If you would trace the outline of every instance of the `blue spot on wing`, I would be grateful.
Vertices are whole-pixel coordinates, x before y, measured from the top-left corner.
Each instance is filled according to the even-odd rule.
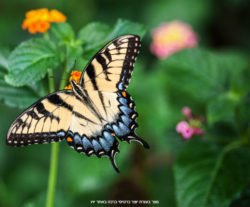
[[[125,80],[125,76],[122,76],[122,82],[126,81]]]
[[[113,125],[113,129],[115,133],[118,137],[126,135],[130,133],[130,132],[129,128],[125,125],[123,123],[119,122],[118,127],[117,125]]]
[[[65,135],[65,132],[63,131],[61,131],[57,133],[57,136],[62,137],[66,136]]]
[[[105,139],[112,145],[113,145],[114,141],[115,138],[109,133],[105,131],[104,132],[103,134]]]
[[[112,145],[107,141],[104,140],[106,139],[100,138],[99,141],[101,145],[107,153],[110,149]]]
[[[92,141],[92,142],[95,152],[97,152],[102,149],[101,145],[95,140]]]
[[[110,125],[106,125],[106,127],[105,128],[109,130],[112,130],[112,127]]]
[[[119,102],[122,104],[127,106],[127,100],[125,98],[121,97],[120,99],[119,97]]]
[[[51,133],[48,135],[52,138],[57,137],[57,134],[53,133]]]
[[[82,139],[83,146],[85,150],[90,149],[88,148],[93,148],[93,147],[89,140],[85,137]]]
[[[121,118],[125,125],[128,126],[129,126],[132,121],[131,119],[124,115],[122,115]]]
[[[125,106],[120,106],[120,109],[124,114],[129,115],[132,111],[133,113],[133,110]]]
[[[74,136],[74,140],[75,144],[77,144],[82,145],[82,141],[80,136],[77,134]]]
[[[121,81],[118,85],[118,89],[121,90],[125,89],[123,87],[123,83]]]

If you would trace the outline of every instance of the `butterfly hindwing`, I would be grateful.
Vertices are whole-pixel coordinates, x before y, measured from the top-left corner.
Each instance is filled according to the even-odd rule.
[[[72,113],[73,105],[75,101],[75,97],[73,93],[69,90],[65,91],[59,91],[51,94],[41,99],[35,103],[27,109],[14,121],[9,129],[7,136],[7,144],[13,146],[25,146],[25,145],[60,141],[64,138],[69,127],[70,121],[71,120],[67,117],[71,117]]]
[[[114,167],[118,172],[115,162],[114,157],[117,152],[119,152],[118,147],[118,142],[116,138],[120,139],[122,141],[126,141],[130,143],[130,141],[139,141],[144,147],[148,148],[148,144],[134,133],[137,126],[136,120],[137,114],[135,111],[135,105],[131,97],[128,93],[119,91],[115,93],[94,91],[88,94],[84,89],[83,92],[90,101],[86,104],[81,100],[76,100],[73,111],[76,112],[84,111],[85,116],[82,117],[73,115],[67,136],[67,143],[79,153],[84,153],[89,156],[94,155],[101,157],[105,155],[109,157]],[[90,118],[92,119],[86,119],[86,116]]]
[[[80,83],[86,90],[94,90],[114,92],[118,90],[126,90],[131,77],[134,66],[134,63],[139,52],[141,46],[140,37],[135,35],[125,35],[117,38],[113,40],[100,50],[92,59],[86,66],[81,78]]]

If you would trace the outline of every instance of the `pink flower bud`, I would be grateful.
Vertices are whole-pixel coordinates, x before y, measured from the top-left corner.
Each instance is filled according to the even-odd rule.
[[[182,108],[182,114],[188,117],[189,118],[191,118],[192,114],[191,109],[188,107],[186,106]]]

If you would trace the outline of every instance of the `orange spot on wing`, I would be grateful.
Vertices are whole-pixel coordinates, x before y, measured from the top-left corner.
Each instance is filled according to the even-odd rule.
[[[114,136],[115,136],[115,133],[109,133]]]
[[[73,142],[73,139],[70,137],[68,137],[67,140],[69,142]]]
[[[125,91],[122,91],[121,93],[123,97],[126,97],[127,96]]]

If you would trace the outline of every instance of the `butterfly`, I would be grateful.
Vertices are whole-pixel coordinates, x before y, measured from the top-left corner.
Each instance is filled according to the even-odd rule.
[[[137,55],[141,46],[140,37],[136,35],[122,35],[111,41],[98,52],[94,56],[86,66],[81,75],[79,83],[77,83],[73,79],[70,83],[73,89],[69,90],[60,90],[43,97],[28,108],[13,122],[8,131],[7,136],[7,145],[16,146],[24,146],[34,144],[57,142],[64,140],[75,150],[88,156],[95,155],[98,157],[108,156],[115,170],[119,172],[115,160],[115,156],[119,151],[118,147],[119,143],[117,139],[128,142],[136,141],[146,148],[150,148],[146,141],[136,135],[135,130],[138,126],[136,119],[138,115],[135,109],[135,104],[132,98],[126,91],[128,85],[131,77]]]

